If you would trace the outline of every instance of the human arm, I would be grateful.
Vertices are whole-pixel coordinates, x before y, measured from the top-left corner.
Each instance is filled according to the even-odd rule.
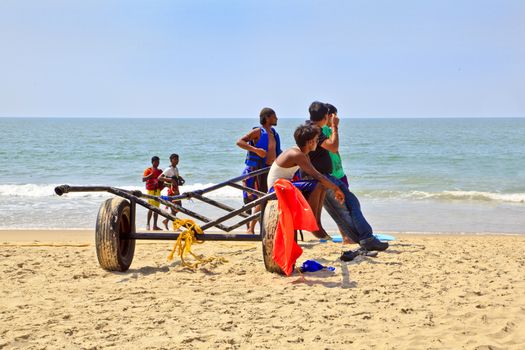
[[[309,159],[305,154],[301,152],[294,157],[297,165],[306,173],[313,177],[313,178],[317,180],[326,188],[333,190],[335,193],[335,198],[341,203],[343,203],[345,198],[343,193],[338,186],[333,183],[315,169],[311,163]]]
[[[163,185],[162,181],[160,177],[162,173],[162,169],[158,168],[154,169],[153,168],[149,168],[145,170],[143,177],[143,182],[147,182],[146,187],[152,186],[156,189],[162,189]]]
[[[183,185],[185,181],[178,173],[178,169],[169,167],[171,168],[166,169],[161,175],[160,174],[159,181],[160,181],[173,184]]]
[[[173,183],[172,178],[172,169],[173,168],[169,167],[162,172],[158,179],[158,180],[162,182]]]
[[[159,176],[158,180],[162,182],[173,183],[173,179],[169,177],[167,177],[163,172],[163,174]]]
[[[150,168],[149,168],[145,170],[142,178],[142,181],[145,182],[150,179],[153,175],[153,170],[152,172]]]
[[[238,140],[236,143],[237,146],[243,149],[254,153],[258,155],[259,157],[264,158],[266,155],[266,150],[259,148],[253,146],[248,143],[251,141],[259,140],[261,132],[259,127],[251,131],[247,134]]]
[[[322,147],[329,151],[333,153],[337,153],[338,152],[339,144],[339,138],[338,131],[339,119],[335,113],[330,116],[331,119],[332,117],[331,130],[332,132],[330,137],[324,141],[321,145],[321,147]]]

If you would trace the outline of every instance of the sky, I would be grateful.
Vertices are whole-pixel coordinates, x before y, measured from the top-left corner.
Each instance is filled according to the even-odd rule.
[[[318,100],[336,105],[342,117],[525,117],[525,1],[496,0],[332,1],[243,0],[189,1],[131,0],[49,1],[1,0],[0,5],[0,117],[256,117],[261,108],[267,106],[275,109],[279,117],[304,117],[311,101]]]

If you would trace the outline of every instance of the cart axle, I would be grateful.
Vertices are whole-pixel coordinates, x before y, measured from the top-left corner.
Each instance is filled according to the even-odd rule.
[[[195,234],[195,239],[202,241],[262,241],[261,235],[255,234],[231,234],[227,233],[225,234]],[[121,235],[121,239],[125,239],[144,240],[175,240],[179,237],[180,233],[163,233],[141,232],[137,232],[135,233],[125,234]]]

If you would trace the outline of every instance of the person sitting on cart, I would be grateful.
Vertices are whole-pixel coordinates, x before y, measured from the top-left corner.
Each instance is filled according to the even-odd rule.
[[[162,173],[162,169],[159,168],[160,158],[157,156],[153,156],[151,159],[152,167],[145,169],[142,179],[143,182],[146,182],[145,187],[146,185],[147,194],[155,196],[160,196],[161,191],[163,187],[162,182],[159,181],[159,178]],[[151,223],[151,218],[153,215],[153,230],[162,230],[157,224],[158,214],[148,210],[147,217],[147,230],[151,230],[150,221]],[[150,199],[147,202],[151,205],[156,207],[160,207],[160,202]]]
[[[319,141],[317,149],[309,153],[310,160],[315,169],[324,175],[344,193],[345,202],[341,203],[337,200],[333,191],[328,190],[324,199],[324,207],[328,213],[341,229],[343,234],[355,242],[359,242],[360,247],[368,251],[385,251],[389,246],[387,242],[382,242],[373,236],[373,229],[364,216],[358,199],[349,189],[345,183],[331,175],[333,167],[329,152],[338,152],[339,144],[338,128],[339,120],[336,113],[330,113],[329,107],[325,104],[318,101],[313,101],[309,108],[310,118],[306,123],[314,126],[320,129],[324,126],[331,120],[331,135],[329,139],[323,134],[320,135]],[[304,172],[306,176],[312,176],[306,170]],[[342,260],[346,259],[345,252],[341,257]],[[331,239],[331,237],[325,233],[327,239]]]
[[[246,167],[243,174],[267,167],[272,165],[277,156],[281,153],[280,139],[278,133],[273,127],[277,125],[278,119],[274,110],[267,107],[261,110],[260,115],[260,126],[254,127],[249,133],[245,135],[237,141],[236,145],[241,148],[247,151],[247,155],[245,161]],[[245,185],[264,193],[268,191],[267,182],[267,172],[256,177],[255,181],[247,180]],[[257,198],[252,194],[244,193],[245,204]],[[255,220],[250,223],[247,233],[254,234],[255,227],[257,220]],[[260,205],[255,207],[255,212],[260,211]]]
[[[307,200],[314,214],[319,211],[320,199],[324,194],[325,188],[333,190],[338,201],[344,203],[344,194],[338,187],[314,168],[307,154],[316,149],[321,130],[313,125],[299,125],[294,132],[294,138],[297,146],[288,149],[278,156],[272,165],[268,174],[268,186],[272,192],[275,181],[280,178],[290,180],[302,193]],[[298,170],[301,170],[311,174],[312,180],[304,180],[294,181],[294,177]],[[319,225],[319,219],[316,215],[316,220]]]
[[[330,157],[332,161],[332,172],[329,174],[340,181],[349,189],[349,183],[346,175],[343,168],[341,156],[339,151],[335,152],[328,151]],[[333,133],[332,126],[335,120],[340,120],[337,116],[338,111],[336,107],[329,103],[325,103],[325,105],[328,109],[328,113],[329,117],[327,121],[327,124],[322,127],[322,132],[329,140]],[[345,244],[349,244],[356,243],[348,237],[348,235],[344,234],[342,227],[338,226],[340,232],[342,237]]]
[[[158,180],[169,184],[167,196],[175,196],[180,194],[179,187],[183,185],[185,181],[180,175],[177,166],[179,162],[179,155],[174,153],[169,156],[170,166],[164,170]],[[168,224],[169,220],[167,218],[162,221],[168,231],[169,229]],[[177,210],[170,206],[171,212],[175,217]],[[181,200],[177,201],[173,201],[174,204],[181,205]]]

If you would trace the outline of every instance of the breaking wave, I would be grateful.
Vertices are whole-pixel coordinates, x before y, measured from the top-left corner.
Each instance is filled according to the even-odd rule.
[[[432,192],[418,191],[401,192],[397,191],[367,191],[363,193],[366,197],[373,198],[393,198],[420,200],[433,199],[447,201],[472,201],[495,202],[520,203],[525,203],[525,193],[502,193],[494,192],[472,191],[462,191],[457,190],[453,191]]]
[[[371,190],[367,191],[356,191],[357,195],[369,198],[386,199],[433,200],[500,202],[513,203],[525,203],[525,193],[508,193],[473,191],[462,191],[458,190],[450,191],[433,192],[419,191],[408,191]],[[56,197],[54,190],[57,184],[12,184],[8,185],[0,185],[0,197],[27,198],[35,198]],[[206,195],[211,198],[237,199],[241,198],[241,190],[226,186],[211,192]],[[74,198],[107,198],[110,194],[103,192],[78,192],[76,193],[69,193],[63,196]],[[179,187],[181,192],[188,192],[209,187],[215,185],[211,183],[204,184],[198,183]],[[137,190],[144,191],[143,186],[122,186],[121,188],[127,190]]]
[[[0,197],[15,197],[35,198],[56,197],[54,189],[59,184],[14,184],[10,185],[0,185]],[[208,197],[213,198],[240,198],[242,193],[240,190],[230,187],[224,187],[208,193]],[[73,197],[77,198],[81,197],[88,198],[105,198],[111,195],[111,194],[104,192],[76,192],[65,194],[64,197]],[[209,187],[215,184],[211,183],[206,184],[197,184],[181,186],[180,191],[181,193],[188,192]],[[121,186],[117,188],[128,190],[136,190],[145,191],[143,186]],[[164,190],[162,194],[166,194],[166,190]]]

